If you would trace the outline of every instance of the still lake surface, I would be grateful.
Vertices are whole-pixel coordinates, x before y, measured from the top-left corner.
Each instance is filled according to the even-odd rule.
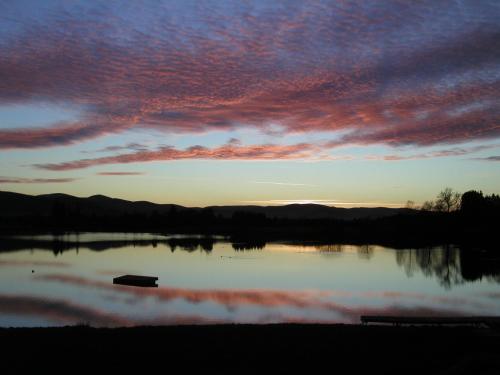
[[[446,316],[457,315],[500,315],[500,273],[497,260],[470,254],[457,247],[448,246],[420,249],[395,249],[381,246],[298,243],[234,243],[212,238],[112,233],[86,233],[82,234],[5,237],[0,239],[0,326],[55,326],[81,324],[108,326],[171,324],[313,322],[358,323],[361,314]],[[158,276],[158,289],[113,285],[112,278],[124,274]]]

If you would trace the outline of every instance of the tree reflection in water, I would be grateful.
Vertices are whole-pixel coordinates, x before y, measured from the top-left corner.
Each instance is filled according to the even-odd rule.
[[[434,278],[444,287],[448,289],[455,285],[484,279],[500,283],[500,254],[496,248],[485,249],[483,248],[449,245],[432,247],[406,249],[385,247],[394,252],[397,264],[401,267],[409,278],[419,272],[427,277]],[[22,251],[27,249],[48,250],[53,252],[56,256],[68,251],[84,249],[101,252],[106,250],[133,246],[139,248],[156,247],[160,245],[165,246],[172,252],[178,250],[190,252],[202,251],[208,254],[212,252],[215,245],[227,240],[209,236],[160,238],[156,239],[145,238],[110,240],[98,239],[80,242],[78,238],[71,241],[61,240],[57,237],[47,240],[41,240],[28,236],[24,238],[6,237],[0,239],[0,253]],[[344,253],[355,251],[360,259],[371,260],[376,253],[376,245],[363,244],[353,245],[336,243],[332,244],[319,244],[313,245],[312,249],[325,256],[338,256]],[[262,239],[246,240],[231,239],[230,243],[234,251],[247,251],[264,250],[268,244]],[[291,243],[291,246],[306,246],[311,247],[311,243]]]
[[[357,253],[360,259],[364,259],[368,260],[372,258],[374,254],[374,246],[366,244],[364,245],[362,245],[358,246],[357,251]]]
[[[498,255],[494,256],[485,251],[472,250],[451,245],[444,245],[438,247],[415,249],[403,249],[395,252],[396,261],[399,266],[403,267],[407,275],[410,277],[419,272],[428,277],[436,278],[443,287],[449,289],[454,285],[462,284],[468,281],[473,281],[480,280],[484,278],[495,281],[500,282],[500,259],[498,259]]]
[[[342,244],[324,244],[320,245],[313,246],[318,252],[323,253],[342,253],[344,250],[344,245]]]

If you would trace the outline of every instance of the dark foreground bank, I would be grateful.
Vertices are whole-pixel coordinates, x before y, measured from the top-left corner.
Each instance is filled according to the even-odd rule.
[[[33,369],[39,373],[59,371],[84,371],[88,373],[101,373],[105,370],[145,373],[182,373],[187,370],[214,371],[227,373],[272,371],[282,373],[297,369],[309,373],[350,373],[421,374],[500,374],[500,330],[466,327],[406,327],[339,325],[217,325],[213,326],[184,326],[99,329],[84,327],[0,329],[0,341],[2,348],[2,373],[18,373]]]

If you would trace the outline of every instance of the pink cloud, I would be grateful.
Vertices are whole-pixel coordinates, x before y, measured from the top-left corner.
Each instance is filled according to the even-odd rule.
[[[114,131],[105,127],[100,125],[80,123],[69,124],[58,124],[48,128],[33,128],[0,129],[0,149],[33,148],[67,145],[99,137],[119,130],[115,127]]]
[[[164,147],[158,150],[152,151],[143,151],[113,156],[90,159],[83,159],[75,161],[51,164],[35,164],[34,166],[40,169],[55,171],[60,171],[87,168],[89,167],[110,164],[120,164],[157,161],[166,161],[190,159],[233,160],[248,160],[303,159],[313,157],[316,151],[319,147],[311,144],[305,143],[290,145],[278,145],[272,144],[243,146],[229,143],[225,145],[213,148],[208,148],[201,146],[193,146],[184,150],[179,150],[172,147]]]
[[[269,144],[257,145],[243,145],[233,140],[219,147],[210,148],[199,146],[194,146],[181,150],[171,147],[163,147],[157,150],[148,150],[97,158],[90,158],[67,162],[40,164],[34,164],[36,168],[53,171],[61,171],[79,169],[102,165],[135,163],[159,161],[170,161],[192,159],[217,160],[291,160],[298,159],[331,160],[353,160],[352,156],[344,155],[331,156],[326,152],[330,149],[339,146],[338,142],[326,142],[321,144],[303,143],[288,145]],[[423,159],[466,155],[488,149],[499,147],[499,144],[492,145],[482,145],[470,147],[461,147],[408,155],[399,155],[395,154],[381,156],[371,155],[365,157],[369,160],[378,160],[393,161]],[[98,175],[137,175],[142,173],[136,172],[99,172]]]
[[[500,137],[499,108],[500,87],[495,69],[500,60],[495,12],[491,10],[469,15],[451,5],[444,10],[438,3],[429,8],[408,4],[380,4],[381,16],[364,2],[335,4],[305,3],[284,9],[240,9],[235,15],[223,16],[208,8],[192,9],[201,29],[175,24],[173,19],[159,20],[154,11],[147,15],[152,30],[148,33],[118,17],[100,17],[98,11],[84,16],[55,9],[47,23],[17,17],[19,32],[0,45],[0,104],[29,103],[34,100],[76,106],[82,109],[82,119],[39,129],[0,129],[0,149],[48,147],[71,144],[138,128],[153,129],[165,132],[196,133],[253,127],[265,133],[273,132],[273,125],[280,125],[284,134],[324,131],[342,134],[331,146],[350,144],[425,145],[458,143],[473,140],[492,139]],[[193,151],[173,149],[156,160],[176,160]],[[217,158],[239,158],[234,153],[219,151]],[[268,159],[280,158],[283,154],[270,152]],[[433,27],[424,27],[420,20],[432,22]],[[447,27],[459,21],[460,27]],[[119,156],[125,160],[133,156]]]

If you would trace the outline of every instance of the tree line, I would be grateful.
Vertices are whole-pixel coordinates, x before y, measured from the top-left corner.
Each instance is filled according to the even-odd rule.
[[[18,217],[0,217],[0,230],[21,233],[34,232],[101,231],[174,233],[219,235],[228,236],[241,243],[259,240],[297,240],[328,241],[358,243],[376,243],[394,246],[423,246],[431,244],[458,243],[478,244],[482,243],[497,244],[497,228],[500,217],[500,196],[494,194],[486,195],[479,191],[473,190],[460,194],[449,187],[438,193],[434,200],[426,202],[419,208],[409,202],[406,210],[400,210],[395,216],[367,218],[352,220],[329,219],[283,218],[270,217],[265,214],[239,211],[228,217],[215,214],[212,209],[190,210],[179,210],[173,206],[168,212],[136,213],[127,213],[116,215],[85,213],[77,207],[65,206],[63,202],[56,201],[49,215],[34,214]]]
[[[482,191],[471,190],[461,194],[448,187],[439,192],[435,200],[427,200],[421,205],[420,209],[424,211],[447,212],[460,211],[468,213],[477,213],[492,210],[496,210],[500,209],[500,195],[494,194],[488,195],[484,195]],[[417,208],[413,201],[408,201],[406,205],[407,208],[415,209]]]

